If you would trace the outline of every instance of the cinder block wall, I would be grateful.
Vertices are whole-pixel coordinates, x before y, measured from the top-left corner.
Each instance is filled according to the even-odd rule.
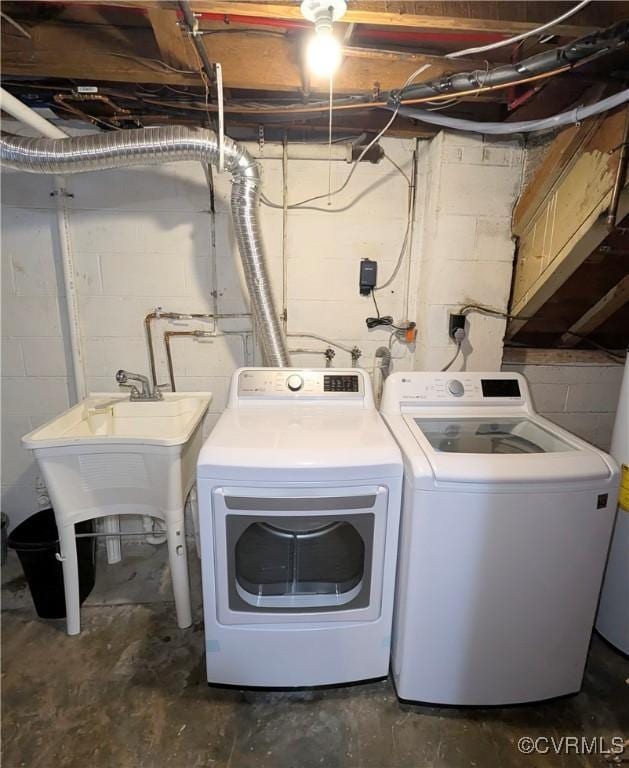
[[[545,417],[589,442],[605,450],[609,449],[623,372],[623,365],[610,363],[572,363],[544,365],[505,363],[501,370],[521,373],[528,379],[535,408]]]
[[[67,176],[70,239],[75,263],[88,390],[116,391],[114,373],[119,367],[148,374],[148,359],[142,319],[156,306],[178,312],[212,312],[214,292],[220,313],[247,313],[249,309],[229,214],[230,176],[216,176],[215,217],[212,221],[207,183],[200,163],[182,163],[165,166]],[[15,524],[38,508],[36,464],[20,444],[21,436],[63,411],[73,402],[63,284],[51,177],[4,171],[2,181],[2,508]],[[333,213],[311,210],[290,210],[284,232],[282,211],[261,206],[261,221],[278,308],[288,308],[288,331],[319,334],[364,352],[360,364],[370,368],[376,347],[389,341],[390,328],[366,329],[365,318],[375,313],[372,301],[358,294],[359,260],[364,257],[377,258],[382,279],[392,272],[403,241],[408,195],[408,183],[387,159],[377,165],[361,164],[344,194],[314,204]],[[205,427],[209,430],[224,407],[230,375],[239,366],[261,362],[252,339],[250,318],[221,321],[220,330],[242,331],[242,335],[200,340],[173,340],[174,367],[179,390],[209,390],[215,395]],[[320,161],[288,161],[288,203],[328,191],[328,163]],[[413,298],[406,267],[380,299],[381,310],[398,321],[409,317],[408,302]],[[155,345],[160,383],[168,380],[162,337],[165,329],[208,329],[207,323],[155,323]],[[262,160],[264,192],[273,201],[282,202],[282,161]],[[291,337],[289,347],[315,350],[293,356],[296,365],[323,366],[325,343]],[[411,177],[415,141],[388,140],[384,142],[387,155]],[[350,169],[344,161],[333,164],[332,189],[340,185]],[[401,368],[412,368],[412,351],[400,345],[393,351]],[[351,356],[337,349],[334,366],[350,366]],[[286,272],[283,276],[282,245],[285,238]]]
[[[448,335],[448,315],[473,302],[506,312],[510,289],[514,246],[511,236],[511,213],[519,192],[523,158],[518,142],[489,142],[479,136],[442,132],[429,143],[422,144],[419,169],[425,183],[422,203],[421,232],[415,243],[415,258],[418,274],[417,284],[419,336],[415,358],[415,368],[426,370],[439,370],[453,357],[456,347]],[[451,370],[499,370],[502,358],[502,341],[506,321],[499,318],[470,313],[467,324],[468,336],[462,346],[462,353],[453,365]]]

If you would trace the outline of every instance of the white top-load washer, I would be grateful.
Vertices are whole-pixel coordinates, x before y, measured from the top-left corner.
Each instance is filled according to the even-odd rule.
[[[403,469],[400,452],[376,409],[368,376],[363,370],[247,368],[234,373],[227,406],[200,453],[197,467],[207,669],[209,683],[256,687],[296,687],[343,683],[385,676],[388,671]]]
[[[535,414],[523,376],[506,373],[413,373],[394,373],[385,382],[381,411],[403,453],[405,474],[391,665],[398,694],[402,699],[454,705],[501,705],[545,699],[575,692],[580,689],[616,508],[619,468],[609,456]]]

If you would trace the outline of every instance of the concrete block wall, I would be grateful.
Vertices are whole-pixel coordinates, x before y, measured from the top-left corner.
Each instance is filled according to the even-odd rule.
[[[521,373],[527,378],[535,407],[540,413],[550,420],[603,450],[609,449],[624,367],[610,362],[605,364],[589,363],[572,363],[544,365],[505,363],[501,370]]]
[[[417,264],[417,317],[419,332],[415,361],[416,369],[439,370],[453,357],[456,347],[448,335],[448,315],[469,303],[482,304],[506,312],[510,289],[514,246],[511,237],[511,213],[520,188],[523,154],[518,142],[490,142],[479,136],[453,133],[443,131],[429,143],[423,143],[419,163],[419,175],[424,181],[421,228],[414,245],[414,259]],[[498,370],[502,359],[502,343],[505,321],[499,318],[470,313],[467,325],[467,337],[451,370]]]
[[[209,312],[248,313],[248,303],[229,214],[230,179],[225,175],[215,177],[215,216],[210,216],[206,178],[199,164],[183,163],[160,167],[102,172],[68,177],[70,234],[76,269],[87,381],[90,391],[115,391],[114,373],[121,367],[148,373],[148,359],[143,327],[144,315],[157,306],[179,312]],[[382,314],[418,321],[419,339],[415,349],[394,342],[394,369],[439,369],[455,350],[447,337],[447,312],[473,300],[505,309],[509,289],[513,252],[508,221],[520,178],[521,152],[516,144],[496,144],[444,132],[431,141],[418,143],[418,193],[412,250],[392,284],[377,295]],[[73,401],[62,277],[51,178],[5,170],[2,187],[2,505],[15,524],[38,507],[37,466],[19,442],[22,435],[66,409]],[[378,165],[361,164],[344,193],[312,202],[319,210],[289,209],[285,230],[282,211],[262,206],[261,221],[278,308],[286,307],[288,333],[314,333],[363,350],[360,364],[370,369],[376,347],[389,342],[389,328],[366,329],[365,318],[375,313],[371,298],[358,295],[359,261],[365,257],[378,260],[380,283],[393,271],[404,238],[408,183],[387,159]],[[214,398],[205,428],[209,430],[224,407],[230,375],[237,366],[260,362],[248,318],[220,321],[215,339],[174,339],[173,354],[178,390],[212,390]],[[533,370],[533,387],[543,413],[605,448],[615,405],[616,368],[597,373],[595,369],[564,371],[565,380],[534,380],[536,375],[558,376]],[[343,162],[334,163],[329,181],[327,162],[290,160],[287,167],[288,204],[339,187],[350,168]],[[467,369],[499,369],[504,322],[473,314],[464,350]],[[165,329],[214,329],[214,324],[156,322],[154,335],[159,381],[167,381],[162,335]],[[281,160],[262,160],[265,193],[273,201],[282,202],[283,180]],[[384,140],[386,153],[410,177],[415,141]],[[289,347],[314,349],[317,354],[296,354],[295,365],[323,366],[323,342],[290,337]],[[350,366],[350,355],[337,350],[334,366]],[[597,376],[607,377],[604,391]],[[220,331],[241,333],[221,337]]]
[[[59,257],[57,224],[51,180],[5,170],[2,175],[2,489],[2,510],[10,515],[12,522],[23,518],[38,508],[38,474],[36,465],[28,453],[21,448],[20,437],[68,407],[73,394],[66,363],[68,355],[64,340],[67,336],[64,303],[64,289]]]
[[[212,219],[206,178],[199,163],[181,164],[75,175],[67,178],[70,237],[76,270],[87,383],[89,391],[116,391],[114,375],[118,367],[148,373],[148,359],[142,319],[156,306],[176,312],[212,312],[214,292],[220,313],[241,313],[250,311],[228,209],[232,183],[227,175],[215,177],[215,215]],[[2,506],[14,525],[38,507],[37,465],[20,444],[21,436],[63,411],[73,402],[63,284],[51,177],[4,171],[2,182],[2,377],[3,445]],[[371,367],[375,349],[389,340],[389,328],[367,329],[364,318],[375,313],[370,299],[358,296],[359,259],[377,258],[382,276],[390,275],[400,250],[406,218],[408,183],[387,160],[378,165],[360,165],[346,193],[315,204],[338,212],[290,210],[284,233],[282,211],[261,206],[261,222],[278,309],[288,308],[288,331],[315,333],[363,350],[362,365]],[[210,390],[214,397],[205,427],[208,432],[224,408],[230,376],[237,367],[260,362],[248,318],[221,321],[217,330],[242,333],[202,340],[176,339],[171,343],[178,390]],[[328,191],[328,166],[325,161],[288,162],[288,203]],[[410,289],[405,268],[380,299],[381,311],[400,320],[409,316]],[[154,336],[159,382],[167,381],[163,330],[214,329],[213,324],[201,322],[161,322],[154,323]],[[281,204],[283,184],[281,160],[262,160],[265,194]],[[415,141],[385,141],[387,154],[410,176]],[[290,347],[317,350],[317,354],[294,355],[296,365],[323,366],[323,342],[291,337]],[[345,162],[333,164],[332,189],[340,185],[350,169]],[[401,346],[395,354],[406,369],[412,366],[412,352]],[[337,350],[334,366],[350,366],[350,355]],[[287,294],[283,296],[282,244],[285,238]]]

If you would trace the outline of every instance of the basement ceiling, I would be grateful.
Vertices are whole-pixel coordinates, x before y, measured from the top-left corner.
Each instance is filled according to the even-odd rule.
[[[175,122],[194,125],[211,125],[215,117],[216,84],[210,80],[207,94],[201,71],[201,63],[187,29],[179,3],[142,0],[111,0],[107,2],[21,2],[2,3],[2,73],[4,86],[32,106],[47,106],[60,116],[86,119],[105,129]],[[475,57],[444,59],[448,52],[494,42],[533,29],[572,7],[572,3],[522,2],[350,2],[344,20],[334,25],[344,44],[344,59],[334,82],[334,95],[367,94],[377,99],[379,92],[400,87],[408,75],[424,62],[431,65],[417,82],[456,72],[487,68],[550,49],[621,19],[626,3],[595,2],[553,30],[553,35],[539,36]],[[221,63],[224,81],[227,131],[237,138],[256,138],[262,127],[267,138],[321,138],[327,132],[328,114],[305,111],[309,104],[328,98],[327,82],[312,82],[303,64],[305,41],[313,26],[300,15],[299,3],[191,1],[209,60]],[[544,100],[545,82],[462,96],[446,107],[448,115],[481,120],[501,120],[518,117],[525,107],[529,115],[551,114],[560,104],[573,102],[585,88],[609,76],[623,77],[625,64],[612,55],[603,64],[595,61],[553,80],[553,92]],[[383,110],[368,107],[335,112],[334,129],[337,138],[376,131],[390,116]],[[399,117],[391,128],[390,135],[427,137],[437,129]],[[97,94],[77,94],[80,86],[97,87]],[[269,112],[272,108],[293,106],[295,112]]]
[[[218,87],[212,70],[207,78],[184,15],[185,3],[147,0],[36,2],[2,2],[2,86],[31,106],[48,108],[60,118],[84,120],[106,131],[167,123],[215,127]],[[334,81],[334,98],[367,96],[372,102],[334,110],[333,137],[364,143],[387,123],[391,113],[374,105],[382,93],[397,88],[422,64],[430,65],[416,80],[427,82],[456,72],[488,69],[548,51],[629,17],[629,3],[595,1],[547,33],[478,55],[448,60],[447,53],[495,42],[529,31],[571,9],[575,2],[351,2],[344,17],[334,28],[343,41],[343,61]],[[191,0],[203,51],[212,63],[220,62],[223,74],[226,132],[236,139],[319,141],[328,139],[327,82],[312,82],[304,65],[304,46],[313,26],[302,18],[298,2],[259,2]],[[629,218],[623,214],[611,229],[549,290],[550,281],[507,332],[512,345],[577,347],[598,344],[619,349],[629,344],[628,262],[629,256]],[[569,71],[531,82],[461,96],[432,105],[451,116],[482,121],[512,121],[545,117],[627,87],[629,63],[625,50],[587,60]],[[412,119],[397,117],[389,131],[391,136],[429,138],[439,129]],[[524,259],[517,257],[512,304],[517,298],[518,279],[525,270]],[[561,151],[569,158],[579,148],[570,144]],[[549,186],[537,177],[534,188]],[[618,151],[609,163],[620,161]]]

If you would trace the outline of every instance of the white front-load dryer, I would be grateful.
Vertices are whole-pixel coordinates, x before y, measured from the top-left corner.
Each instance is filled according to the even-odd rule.
[[[532,408],[524,377],[507,373],[412,373],[395,373],[385,381],[381,410],[403,453],[405,472],[392,658],[393,677],[400,699],[452,705],[503,705],[557,697],[580,690],[616,507],[619,469],[611,457],[537,415]]]
[[[311,370],[252,368],[238,370],[233,377],[227,406],[200,453],[197,467],[207,673],[209,683],[254,687],[296,687],[346,683],[388,675],[402,479],[401,454],[375,407],[369,377],[360,369]]]

